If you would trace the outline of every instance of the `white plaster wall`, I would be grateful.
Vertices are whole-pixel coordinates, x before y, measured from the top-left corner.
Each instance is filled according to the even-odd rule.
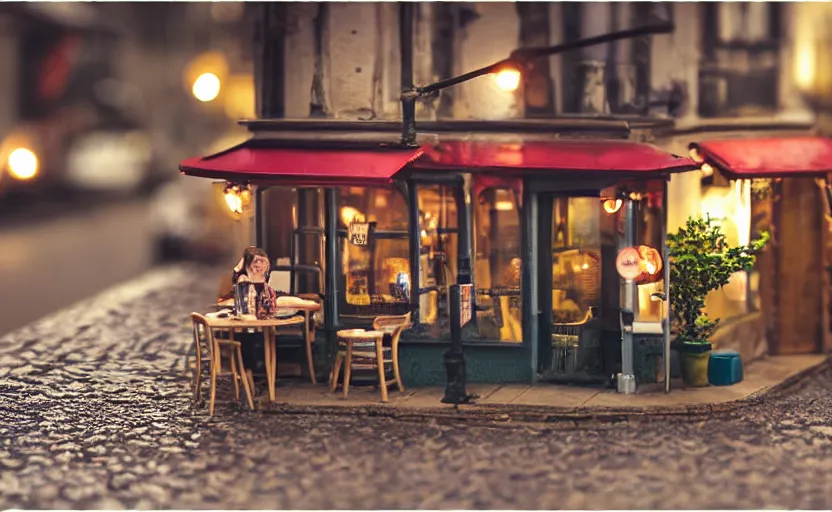
[[[514,3],[500,2],[477,2],[466,6],[476,10],[480,17],[457,31],[457,50],[454,55],[454,74],[461,74],[486,66],[506,57],[519,46],[519,34],[520,24]],[[495,120],[520,117],[520,103],[516,92],[501,91],[491,77],[486,76],[455,86],[454,118]]]
[[[318,4],[312,3],[288,3],[287,8],[287,20],[285,46],[285,106],[285,118],[303,118],[308,117],[310,109],[311,93],[315,70],[314,33],[314,19],[318,11]]]
[[[596,36],[610,32],[612,28],[611,10],[612,4],[605,2],[587,2],[582,4],[581,27],[581,37],[586,38]],[[582,55],[585,60],[592,60],[602,62],[606,62],[609,49],[609,44],[603,44],[588,47],[583,49]]]
[[[695,2],[680,2],[674,4],[675,32],[671,34],[652,35],[650,75],[651,89],[656,90],[669,88],[673,80],[686,82],[689,99],[689,107],[685,112],[684,119],[695,118],[698,107],[698,77],[701,41],[701,5]]]
[[[678,229],[684,225],[688,217],[693,216],[697,216],[701,214],[701,174],[699,170],[672,175],[668,188],[668,203],[667,228],[669,233],[675,233]]]
[[[329,3],[329,15],[326,21],[326,32],[324,46],[324,78],[328,86],[329,105],[334,118],[345,119],[368,119],[372,117],[378,92],[374,79],[382,38],[379,32],[379,11],[377,3],[349,2]]]

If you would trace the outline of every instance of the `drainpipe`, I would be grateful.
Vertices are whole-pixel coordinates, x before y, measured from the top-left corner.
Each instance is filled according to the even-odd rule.
[[[402,125],[402,145],[416,146],[415,113],[415,105],[418,95],[413,93],[413,36],[414,14],[414,4],[410,2],[401,2],[399,6],[401,71],[400,80],[403,127]]]

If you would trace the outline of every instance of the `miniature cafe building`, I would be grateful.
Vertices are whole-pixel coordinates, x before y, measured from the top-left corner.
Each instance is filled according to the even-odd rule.
[[[632,292],[638,321],[646,334],[636,339],[636,375],[638,383],[662,381],[661,369],[663,304],[651,295],[664,289],[663,253],[667,180],[671,173],[695,169],[697,163],[630,139],[626,123],[601,127],[577,136],[556,127],[537,134],[484,135],[450,128],[422,138],[428,141],[414,148],[353,137],[303,139],[285,131],[293,122],[254,121],[248,124],[255,137],[222,153],[181,162],[182,173],[250,186],[255,203],[256,243],[273,258],[273,271],[284,272],[283,291],[293,294],[315,294],[324,306],[316,343],[315,368],[321,378],[328,374],[337,329],[370,326],[375,316],[412,313],[413,326],[402,335],[398,357],[406,386],[444,384],[443,355],[450,343],[448,286],[458,282],[474,283],[474,315],[462,331],[469,382],[549,382],[605,383],[621,369],[621,333],[619,313],[624,291],[615,263],[619,250],[632,244],[645,251],[645,269]]]

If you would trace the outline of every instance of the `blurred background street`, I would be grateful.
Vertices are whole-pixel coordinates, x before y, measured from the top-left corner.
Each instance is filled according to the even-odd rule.
[[[228,248],[206,234],[230,228],[230,222],[212,202],[211,183],[180,177],[176,164],[183,158],[225,147],[245,138],[245,130],[236,125],[238,119],[255,115],[250,26],[254,3],[157,3],[153,4],[43,3],[4,2],[0,7],[0,273],[0,336],[144,271],[161,262],[193,256],[208,260],[225,257]]]

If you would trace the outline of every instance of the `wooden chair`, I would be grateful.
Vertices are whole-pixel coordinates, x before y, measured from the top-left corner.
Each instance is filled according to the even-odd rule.
[[[411,313],[407,313],[402,315],[379,316],[374,319],[373,324],[373,329],[383,332],[391,338],[392,363],[394,375],[399,391],[402,392],[405,390],[400,374],[398,352],[400,337],[405,330],[411,327]]]
[[[335,392],[337,388],[342,365],[344,366],[344,380],[343,384],[344,398],[348,396],[349,385],[353,366],[374,367],[378,370],[382,402],[387,402],[387,386],[395,381],[400,392],[405,390],[400,374],[398,358],[398,347],[401,334],[404,330],[410,327],[410,313],[402,315],[376,317],[373,322],[373,331],[353,330],[347,330],[339,331],[339,348],[330,377],[331,392]],[[385,335],[390,335],[390,359],[384,359],[382,351],[383,339]],[[384,366],[388,361],[393,365],[394,381],[386,381]],[[374,344],[374,349],[369,348],[369,344]]]
[[[191,313],[193,328],[194,339],[197,345],[193,384],[194,400],[199,398],[202,373],[202,353],[200,340],[204,340],[207,346],[210,363],[210,392],[209,415],[213,416],[216,392],[216,377],[225,374],[222,370],[222,361],[224,357],[228,360],[233,381],[236,401],[240,399],[238,378],[242,383],[250,409],[255,410],[250,385],[250,377],[246,371],[243,362],[240,342],[233,341],[233,332],[229,331],[229,339],[219,339],[214,336],[214,330],[209,326],[208,321],[204,316],[197,313]],[[199,336],[201,327],[203,336]]]
[[[316,322],[314,321],[313,314],[307,310],[303,310],[298,313],[303,314],[304,320],[303,325],[281,329],[281,337],[285,336],[289,336],[302,339],[304,345],[310,379],[313,385],[317,384],[312,348],[316,338]],[[311,300],[320,303],[320,297],[316,294],[298,294],[297,297],[306,300]],[[286,306],[288,309],[292,306]]]

